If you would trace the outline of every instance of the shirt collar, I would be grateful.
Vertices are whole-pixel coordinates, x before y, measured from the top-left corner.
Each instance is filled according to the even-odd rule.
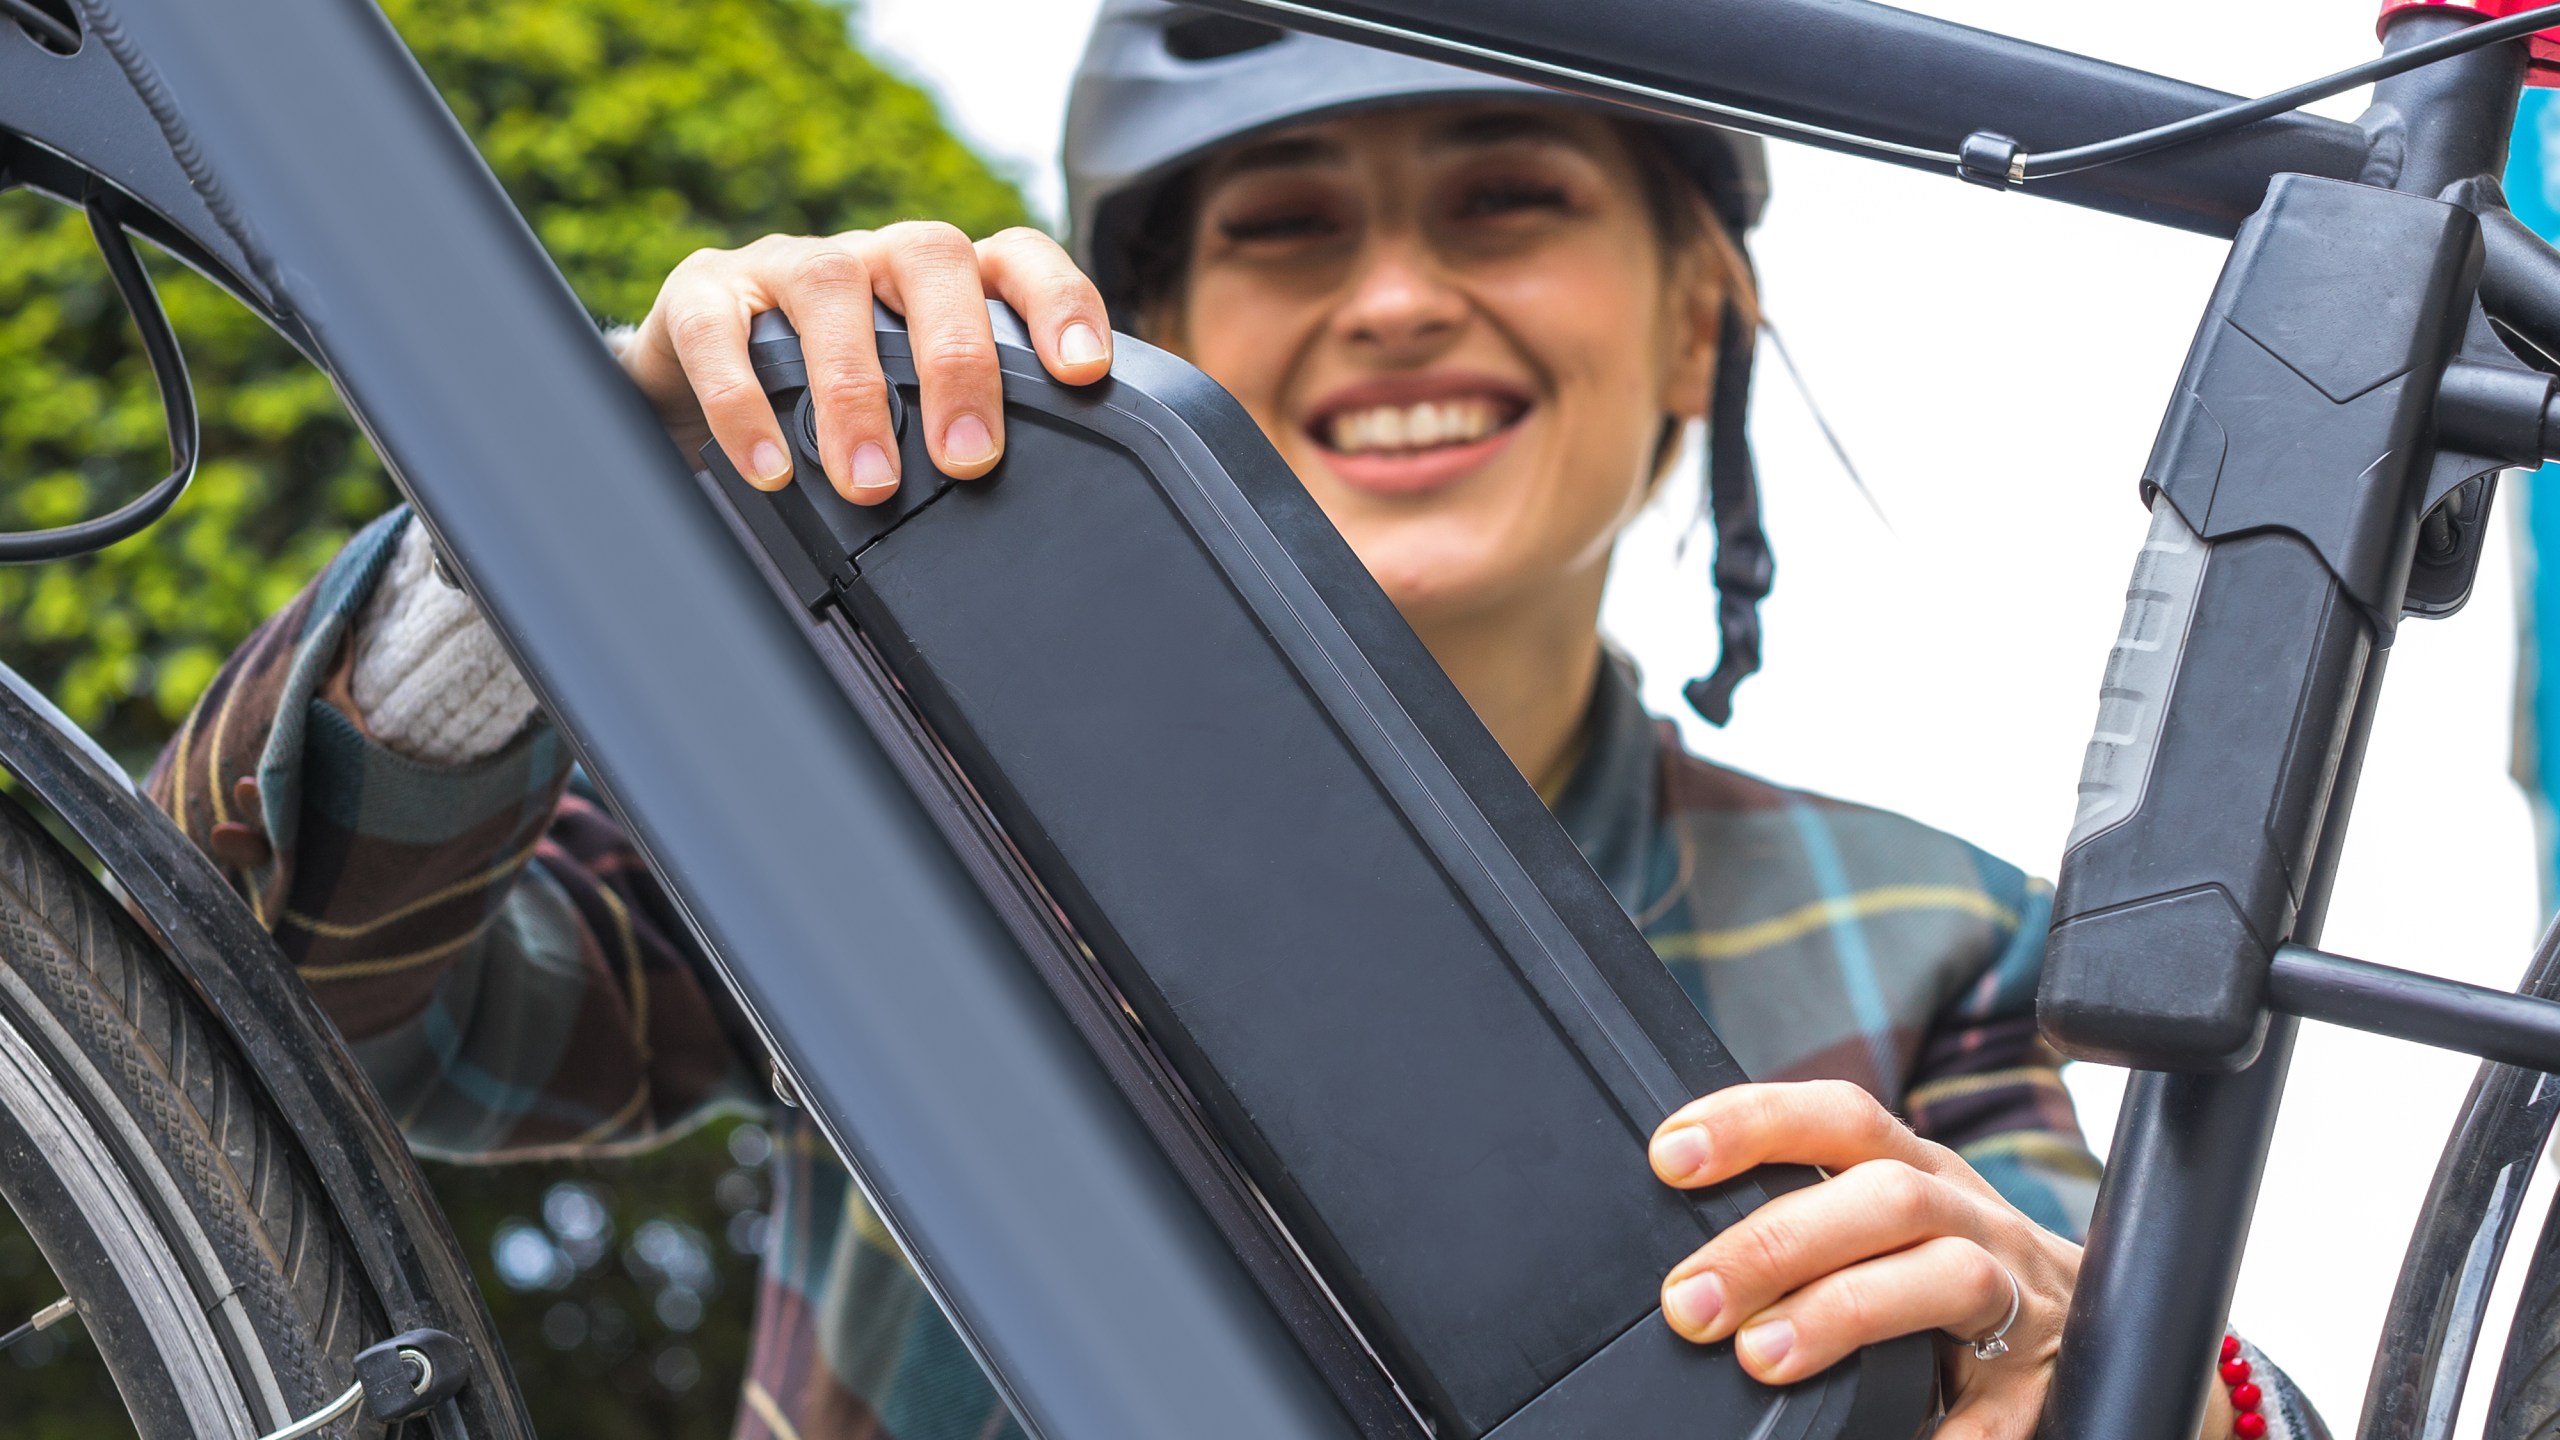
[[[1583,752],[1568,783],[1552,807],[1556,817],[1623,908],[1634,914],[1645,904],[1656,838],[1662,741],[1655,720],[1642,708],[1632,667],[1619,656],[1604,654],[1585,726]]]

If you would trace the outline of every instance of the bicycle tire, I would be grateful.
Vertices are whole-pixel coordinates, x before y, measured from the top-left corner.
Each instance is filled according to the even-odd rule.
[[[2560,1202],[2556,1202],[2535,1248],[2504,1348],[2482,1440],[2560,1440]]]
[[[0,798],[0,1196],[19,1216],[79,1309],[142,1440],[253,1440],[321,1408],[350,1384],[354,1353],[389,1330],[309,1165],[210,1015],[132,918],[78,862],[15,803]],[[379,1434],[381,1427],[351,1420],[324,1434]]]

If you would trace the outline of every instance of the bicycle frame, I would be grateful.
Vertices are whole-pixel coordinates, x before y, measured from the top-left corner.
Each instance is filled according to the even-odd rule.
[[[45,53],[0,23],[0,111],[8,178],[76,203],[103,192],[128,224],[224,285],[325,368],[760,1025],[785,1073],[1032,1435],[1133,1440],[1356,1434],[1038,980],[978,888],[782,614],[513,208],[380,15],[336,0],[77,0],[91,42],[70,58]],[[1757,112],[1765,128],[1813,126],[1945,150],[1984,129],[2051,146],[2118,133],[2227,102],[2215,92],[1855,0],[1585,0],[1566,13],[1551,0],[1212,0],[1216,8],[1430,53],[1673,113],[1699,113],[1682,95]],[[2295,1022],[2277,1015],[2252,1066],[2233,1075],[2144,1074],[2127,1098],[2046,1432],[2079,1440],[2186,1440],[2201,1396],[2158,1380],[2166,1355],[2205,1353],[2227,1310]],[[2280,172],[2356,181],[2392,146],[2391,187],[2428,196],[2496,173],[2524,61],[2510,45],[2385,84],[2371,129],[2292,114],[2215,141],[2051,182],[2053,198],[2211,234],[2235,233]],[[2484,297],[2509,331],[2560,349],[2560,258],[2490,220]],[[2297,941],[2309,942],[2341,836],[2380,666],[2365,673]],[[66,730],[54,746],[30,734],[5,758],[48,804],[80,803],[43,755],[80,748]],[[2338,972],[2293,951],[2297,1009],[2389,1026],[2320,982]],[[2486,505],[2459,530],[2437,592],[2458,604]],[[2395,42],[2460,21],[2422,15],[2397,22]],[[2440,1014],[2491,1001],[2453,992],[2427,1001]],[[2522,1048],[2560,1069],[2560,1047],[2526,1034]]]

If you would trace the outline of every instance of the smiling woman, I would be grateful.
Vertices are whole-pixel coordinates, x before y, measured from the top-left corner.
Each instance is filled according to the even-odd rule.
[[[1600,647],[1594,619],[1613,541],[1666,469],[1679,428],[1705,415],[1728,310],[1753,316],[1748,275],[1700,194],[1647,132],[1593,113],[1514,101],[1429,104],[1327,120],[1240,145],[1203,163],[1193,183],[1187,263],[1155,281],[1141,311],[1148,331],[1220,379],[1246,406],[1527,775],[1560,784],[1590,689],[1562,677],[1596,674]]]

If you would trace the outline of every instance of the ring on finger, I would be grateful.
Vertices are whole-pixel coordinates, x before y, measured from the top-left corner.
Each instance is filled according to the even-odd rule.
[[[2009,1284],[2011,1299],[2007,1315],[1993,1331],[1978,1339],[1960,1341],[1969,1345],[1976,1360],[1987,1361],[2007,1354],[2011,1351],[2004,1338],[2019,1318],[2021,1307],[2021,1291],[2014,1273],[2002,1265],[2002,1271]]]

